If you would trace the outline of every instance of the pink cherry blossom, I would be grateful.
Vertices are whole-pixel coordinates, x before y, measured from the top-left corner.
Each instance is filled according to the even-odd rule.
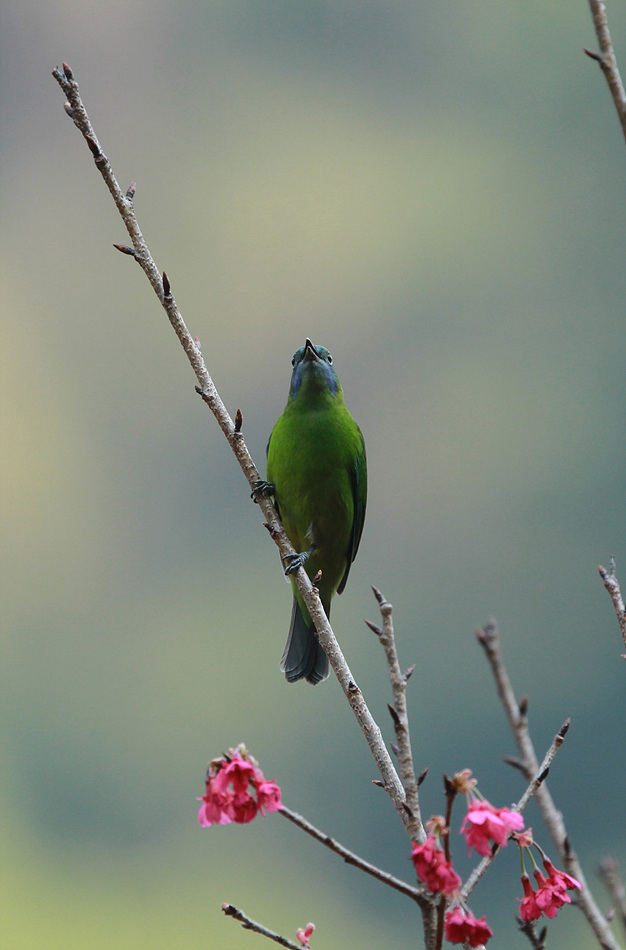
[[[298,929],[297,933],[297,937],[300,942],[305,950],[310,950],[309,940],[313,933],[315,929],[315,925],[312,923],[308,923],[304,929]]]
[[[243,760],[238,750],[232,757],[230,761],[227,761],[221,766],[214,779],[214,785],[215,789],[218,793],[225,794],[228,788],[232,783],[234,793],[242,793],[246,792],[250,783],[254,779],[255,773],[255,769],[252,764]]]
[[[424,881],[432,892],[440,892],[451,894],[461,886],[461,880],[458,874],[453,870],[451,862],[446,860],[444,850],[438,847],[435,833],[429,833],[423,844],[414,844],[411,857],[416,869],[419,878]]]
[[[536,894],[536,903],[546,917],[551,918],[556,917],[559,910],[565,903],[571,903],[571,897],[566,893],[568,889],[580,888],[579,882],[569,875],[556,869],[546,857],[544,861],[544,866],[550,875],[546,878],[539,869],[535,869],[534,873],[538,886]]]
[[[204,828],[214,824],[247,823],[253,820],[259,812],[264,813],[278,810],[282,807],[280,800],[280,787],[274,782],[267,782],[254,759],[246,751],[244,746],[238,746],[227,754],[211,762],[207,773],[205,795],[199,799],[202,803],[198,815],[199,822]]]
[[[507,808],[496,808],[486,800],[480,800],[473,798],[469,801],[468,810],[460,831],[465,834],[468,846],[468,851],[473,847],[479,855],[490,856],[492,848],[492,841],[501,846],[505,846],[509,835],[512,831],[518,831],[523,828],[524,822],[522,815]]]
[[[520,902],[520,917],[525,921],[535,920],[540,918],[542,914],[542,910],[537,904],[536,899],[536,895],[529,878],[527,874],[523,874],[521,879],[525,896]]]
[[[561,887],[564,887],[569,890],[572,889],[581,889],[581,884],[574,878],[563,871],[556,869],[552,863],[546,858],[544,858],[543,863],[545,868],[548,873],[548,879],[554,884],[558,883]]]
[[[274,782],[264,780],[256,786],[258,805],[259,811],[263,814],[280,810],[282,808],[281,799],[281,791],[278,785]]]
[[[478,919],[469,911],[457,906],[447,913],[445,919],[445,935],[447,940],[452,943],[467,943],[470,947],[475,948],[485,944],[494,933],[486,922],[485,917]]]

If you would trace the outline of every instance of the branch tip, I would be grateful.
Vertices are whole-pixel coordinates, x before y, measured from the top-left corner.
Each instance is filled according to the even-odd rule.
[[[364,622],[368,627],[371,630],[375,633],[377,637],[381,637],[383,633],[382,629],[377,625],[370,621],[364,618]]]
[[[571,723],[571,717],[568,717],[563,724],[558,734],[562,739],[564,739],[570,727]]]
[[[132,181],[130,184],[125,194],[126,199],[132,203],[136,190],[136,182]]]
[[[387,707],[393,721],[395,727],[400,726],[400,719],[397,711],[392,704],[388,703]]]
[[[169,280],[167,275],[165,271],[163,271],[162,277],[163,291],[164,297],[167,298],[171,297],[171,289]]]
[[[240,433],[242,428],[243,420],[241,409],[237,408],[235,416],[234,429],[235,433]]]
[[[523,695],[519,702],[518,707],[519,713],[521,717],[526,717],[527,715],[529,704],[529,699],[528,695]]]
[[[113,246],[119,251],[124,254],[129,256],[136,257],[135,249],[127,245],[117,244],[114,243]]]
[[[420,774],[417,779],[417,784],[418,788],[420,787],[426,778],[429,770],[428,766],[424,768]]]
[[[74,78],[72,70],[68,63],[64,62],[63,61],[62,66],[65,77],[68,81],[73,81]]]
[[[380,590],[373,585],[370,586],[378,603],[380,607],[386,606],[388,602]]]
[[[583,48],[584,53],[590,58],[595,61],[602,65],[602,57],[597,53],[586,48]]]
[[[410,666],[407,669],[404,673],[403,676],[405,683],[409,680],[416,668],[416,664],[415,663]]]

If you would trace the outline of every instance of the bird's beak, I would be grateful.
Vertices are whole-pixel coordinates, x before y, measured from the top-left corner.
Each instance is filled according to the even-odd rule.
[[[320,358],[314,346],[308,337],[305,342],[303,360],[308,361],[319,361]]]

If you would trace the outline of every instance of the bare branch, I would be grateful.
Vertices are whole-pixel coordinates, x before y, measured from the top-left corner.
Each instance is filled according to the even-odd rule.
[[[366,861],[314,826],[299,814],[290,810],[283,805],[278,813],[290,820],[295,825],[338,855],[347,863],[361,870],[420,904],[425,906],[431,903],[427,893],[401,880]]]
[[[619,71],[609,30],[606,12],[605,3],[600,0],[589,0],[589,5],[600,48],[600,54],[586,49],[585,53],[599,63],[610,90],[624,136],[626,140],[626,95]]]
[[[624,930],[626,933],[626,887],[621,877],[618,861],[611,856],[607,856],[601,860],[598,869],[598,873],[601,879],[608,891],[614,904],[614,906],[621,919]]]
[[[243,928],[260,934],[291,950],[302,950],[302,946],[291,941],[270,930],[257,922],[248,917],[245,913],[228,903],[223,903],[222,909],[226,916],[231,917],[240,922]]]
[[[62,70],[54,69],[52,73],[70,103],[66,111],[83,135],[122,218],[132,242],[134,257],[146,275],[166,312],[191,365],[199,384],[197,391],[210,408],[229,443],[253,492],[261,481],[259,473],[249,453],[239,426],[230,417],[215,387],[204,361],[200,347],[188,331],[171,291],[170,283],[165,273],[161,276],[140,230],[133,206],[134,182],[124,194],[118,183],[108,160],[103,152],[79,93],[78,86],[69,67],[65,63]],[[300,569],[292,574],[307,606],[320,640],[369,746],[381,776],[383,785],[409,833],[413,827],[410,813],[405,806],[405,793],[379,729],[368,708],[343,655],[324,611],[318,594],[304,570]],[[255,497],[267,521],[267,527],[284,560],[295,553],[281,525],[276,511],[267,495],[258,492]]]
[[[567,872],[578,880],[581,886],[577,902],[603,950],[619,950],[619,946],[605,917],[597,906],[576,855],[571,848],[562,813],[556,808],[545,781],[535,790],[535,796],[544,821]],[[526,714],[527,702],[518,704],[501,655],[499,635],[495,621],[491,620],[484,629],[476,631],[477,637],[487,656],[502,704],[518,747],[519,757],[526,777],[530,781],[541,772],[530,736]]]
[[[410,667],[406,673],[402,672],[399,664],[395,642],[392,613],[392,606],[376,587],[371,588],[377,600],[382,620],[382,629],[366,621],[367,625],[376,632],[384,649],[388,666],[393,696],[393,705],[389,707],[392,716],[397,742],[397,755],[402,783],[406,796],[406,806],[410,813],[410,824],[407,828],[412,839],[422,843],[425,839],[425,832],[420,812],[418,784],[416,779],[412,755],[406,697],[407,682],[415,667]]]
[[[615,560],[612,556],[610,560],[610,568],[608,572],[601,564],[598,569],[605,587],[611,598],[624,643],[626,649],[626,608],[622,596],[619,583],[616,577],[615,570]],[[626,653],[621,655],[626,660]]]

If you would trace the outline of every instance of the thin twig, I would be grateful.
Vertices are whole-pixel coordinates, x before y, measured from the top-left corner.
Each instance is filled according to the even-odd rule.
[[[224,903],[221,908],[226,915],[240,922],[243,928],[258,933],[291,950],[302,950],[302,945],[293,942],[272,931],[248,917],[245,913],[228,903]]]
[[[626,95],[619,71],[609,30],[605,4],[602,0],[589,0],[589,5],[600,49],[600,54],[584,49],[588,56],[598,62],[609,87],[625,139],[626,139]]]
[[[620,873],[619,865],[616,859],[611,856],[607,856],[600,861],[598,869],[598,873],[603,883],[609,892],[615,908],[620,917],[625,932],[626,934],[626,887]]]
[[[133,244],[131,255],[140,264],[167,314],[198,380],[197,391],[210,408],[228,441],[253,491],[261,477],[242,438],[240,420],[235,424],[228,413],[207,370],[200,348],[189,332],[175,302],[167,275],[161,276],[138,225],[133,206],[135,183],[124,193],[118,183],[108,160],[103,152],[81,98],[71,68],[64,63],[62,71],[55,68],[52,73],[68,100],[64,109],[83,135],[98,168],[113,198]],[[307,606],[320,640],[369,746],[381,776],[383,785],[406,828],[410,828],[411,818],[405,806],[405,793],[378,726],[372,716],[346,662],[324,611],[318,593],[301,567],[292,574]],[[256,498],[266,519],[268,528],[284,561],[294,550],[281,525],[274,507],[268,497],[260,495]]]
[[[278,813],[290,820],[295,825],[338,855],[347,863],[363,871],[415,901],[422,906],[431,903],[424,892],[387,872],[368,862],[317,828],[301,815],[283,806]]]
[[[625,647],[626,649],[626,608],[622,596],[619,583],[615,573],[615,559],[611,556],[610,563],[610,567],[608,572],[601,564],[598,569],[605,587],[611,598]],[[621,656],[626,660],[626,653]]]
[[[577,904],[581,909],[603,950],[619,950],[619,946],[604,916],[597,905],[584,876],[579,860],[571,848],[562,813],[556,807],[545,782],[536,789],[535,796],[544,821],[567,872],[579,881],[581,889],[577,896]],[[498,692],[518,748],[522,770],[530,782],[540,771],[528,727],[527,712],[527,701],[518,704],[501,655],[499,635],[495,621],[491,620],[484,629],[475,632],[489,662]]]
[[[371,587],[378,603],[382,621],[382,629],[368,622],[368,626],[378,633],[380,642],[384,649],[388,666],[393,698],[393,706],[389,706],[392,716],[397,743],[397,755],[402,783],[406,796],[406,807],[410,814],[410,824],[408,828],[412,840],[423,843],[426,836],[420,812],[418,784],[416,779],[412,755],[406,696],[407,684],[413,669],[403,673],[399,664],[395,641],[392,612],[392,606],[377,588]]]
[[[536,920],[524,921],[516,917],[520,932],[528,938],[533,950],[545,950],[546,946],[547,928],[545,925],[538,933],[537,926]]]

